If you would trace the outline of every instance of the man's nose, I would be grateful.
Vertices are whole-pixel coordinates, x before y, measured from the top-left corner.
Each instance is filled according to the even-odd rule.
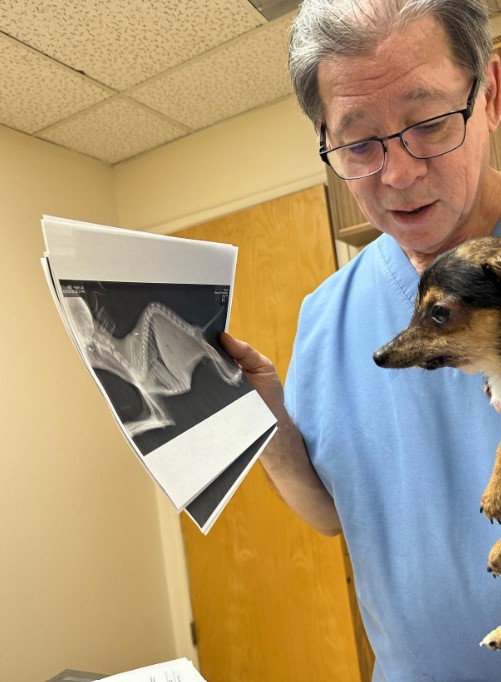
[[[381,174],[381,180],[385,185],[390,186],[396,189],[405,189],[409,187],[419,178],[425,176],[428,170],[428,160],[424,159],[417,159],[409,154],[401,141],[398,137],[385,142],[386,151],[384,164]]]

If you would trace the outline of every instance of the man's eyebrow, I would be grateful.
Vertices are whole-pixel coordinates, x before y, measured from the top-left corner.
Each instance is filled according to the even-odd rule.
[[[442,102],[449,101],[451,97],[450,93],[447,93],[440,90],[431,90],[424,87],[420,87],[402,94],[401,99],[404,101],[416,101],[425,100]]]
[[[343,115],[339,124],[336,128],[337,135],[342,136],[346,131],[355,121],[360,120],[365,118],[367,112],[364,109],[363,111],[353,112],[347,113]]]
[[[419,87],[401,94],[398,99],[404,102],[420,102],[425,101],[443,103],[450,103],[451,98],[450,94],[439,90],[430,90],[429,88]],[[350,112],[343,115],[339,124],[336,128],[336,134],[341,137],[351,125],[357,121],[363,119],[367,114],[367,110],[359,110],[361,111]]]

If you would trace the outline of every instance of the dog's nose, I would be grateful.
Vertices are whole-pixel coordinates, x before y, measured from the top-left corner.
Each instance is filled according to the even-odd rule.
[[[373,355],[373,359],[376,364],[380,367],[384,367],[386,363],[388,360],[388,354],[384,347],[375,351]]]

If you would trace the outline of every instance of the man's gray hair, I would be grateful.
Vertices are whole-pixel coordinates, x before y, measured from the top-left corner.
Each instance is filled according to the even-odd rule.
[[[323,119],[323,107],[318,90],[317,77],[318,66],[322,61],[341,56],[353,56],[368,55],[397,28],[424,16],[431,15],[440,21],[448,37],[452,56],[455,62],[484,84],[485,80],[484,70],[492,51],[492,39],[489,23],[489,12],[484,0],[304,0],[292,28],[289,50],[289,70],[294,91],[304,113],[316,124]]]

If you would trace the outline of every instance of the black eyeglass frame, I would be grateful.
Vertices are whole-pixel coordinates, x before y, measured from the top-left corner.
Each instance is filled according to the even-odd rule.
[[[467,104],[465,108],[457,110],[423,120],[405,128],[400,132],[380,138],[376,137],[368,138],[330,149],[326,149],[326,126],[324,122],[321,124],[319,140],[319,154],[323,162],[327,164],[340,179],[351,180],[365,178],[378,173],[383,169],[388,151],[385,142],[398,137],[403,147],[413,158],[422,159],[435,158],[449,153],[460,147],[464,142],[466,135],[466,125],[473,112],[473,109],[480,85],[480,80],[476,77],[473,81],[471,89],[467,99]],[[463,116],[465,127],[463,139],[460,143],[451,149],[432,156],[419,156],[412,153],[405,142],[402,136],[410,129],[454,114],[460,114]],[[383,146],[383,160],[381,166],[376,170],[365,175],[348,178],[345,178],[335,170],[329,160],[328,156],[331,152],[336,151],[366,142],[377,141]]]

